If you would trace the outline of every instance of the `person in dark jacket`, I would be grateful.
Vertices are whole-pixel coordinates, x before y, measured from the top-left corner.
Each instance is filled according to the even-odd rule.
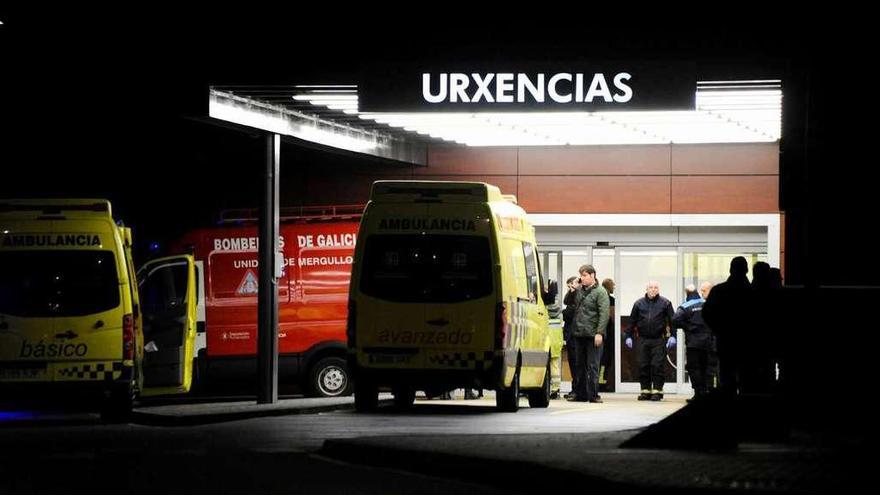
[[[641,391],[637,399],[659,401],[663,399],[663,388],[665,380],[664,367],[667,347],[675,346],[675,338],[669,336],[674,313],[671,302],[659,294],[659,283],[655,281],[650,281],[647,286],[645,296],[634,303],[630,316],[630,328],[626,335],[626,345],[631,348],[633,335],[638,332],[640,346],[638,351]]]
[[[730,275],[726,281],[715,286],[703,306],[702,315],[705,322],[711,329],[716,338],[719,367],[720,389],[726,399],[734,399],[739,392],[743,353],[747,351],[744,342],[747,337],[745,333],[750,327],[750,315],[753,310],[751,285],[747,277],[748,263],[744,257],[738,255],[730,263]]]
[[[602,355],[600,371],[600,390],[611,390],[610,386],[614,381],[613,369],[614,363],[613,358],[615,351],[614,342],[616,340],[612,337],[605,341]],[[602,281],[602,286],[609,295],[609,318],[606,330],[606,335],[613,336],[615,331],[615,296],[614,298],[615,284],[612,278],[607,278]]]
[[[610,303],[607,291],[598,283],[595,269],[590,265],[584,265],[579,268],[581,287],[577,293],[575,305],[575,323],[573,330],[577,355],[576,365],[579,376],[579,386],[575,391],[575,397],[568,399],[575,401],[602,403],[598,393],[598,375],[608,321],[610,317]]]
[[[578,377],[576,365],[576,357],[574,336],[572,330],[574,325],[575,315],[574,316],[577,292],[580,288],[580,281],[579,277],[573,276],[566,281],[568,291],[564,297],[563,303],[565,307],[562,312],[564,324],[563,329],[563,337],[567,351],[567,358],[572,378],[572,392],[563,397],[567,399],[574,396],[574,391],[576,391],[578,386]]]
[[[776,351],[774,343],[780,326],[778,320],[781,303],[778,296],[779,292],[774,286],[774,282],[771,277],[771,266],[765,262],[756,262],[752,268],[752,309],[753,315],[749,332],[753,337],[749,339],[751,343],[748,347],[748,352],[744,352],[743,372],[739,378],[743,381],[740,385],[741,392],[764,394],[769,394],[775,390],[776,374]]]
[[[709,388],[708,378],[709,356],[713,345],[712,341],[713,337],[711,331],[702,319],[702,307],[712,288],[712,284],[704,281],[701,285],[698,297],[689,299],[676,310],[672,320],[673,328],[681,328],[685,331],[686,351],[686,366],[695,395],[694,400],[703,398],[708,394]]]

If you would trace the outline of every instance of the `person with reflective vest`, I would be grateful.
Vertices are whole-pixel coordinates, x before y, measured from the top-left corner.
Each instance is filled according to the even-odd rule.
[[[714,345],[712,332],[705,323],[702,316],[702,307],[712,288],[712,284],[708,282],[702,282],[698,297],[690,298],[677,309],[672,320],[673,328],[681,328],[685,331],[686,353],[686,367],[694,393],[694,399],[704,398],[709,391],[709,357]]]
[[[665,366],[667,348],[671,348],[676,345],[675,338],[669,335],[674,314],[671,302],[659,294],[659,283],[651,280],[646,287],[646,295],[635,302],[630,315],[630,327],[626,335],[625,345],[629,348],[633,348],[633,335],[637,333],[640,343],[638,351],[639,370],[641,390],[638,400],[646,400],[659,401],[663,399],[663,388],[665,380]]]

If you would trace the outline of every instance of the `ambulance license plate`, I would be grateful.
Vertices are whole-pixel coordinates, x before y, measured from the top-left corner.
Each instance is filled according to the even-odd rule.
[[[47,372],[45,363],[40,365],[18,366],[0,366],[0,380],[40,380],[45,379]]]
[[[370,363],[379,364],[399,364],[406,363],[410,362],[412,356],[399,354],[370,354],[369,357]]]

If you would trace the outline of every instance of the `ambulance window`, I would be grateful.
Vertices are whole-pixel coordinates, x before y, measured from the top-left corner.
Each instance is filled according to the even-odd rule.
[[[138,316],[140,309],[139,304],[139,297],[135,291],[136,283],[136,275],[133,262],[129,252],[126,252],[125,256],[127,273],[129,281],[128,286],[129,295],[131,299],[131,303],[138,306],[134,312],[136,317]]]
[[[492,293],[492,279],[490,253],[488,239],[474,236],[416,235],[378,235],[369,237],[365,250],[360,289],[365,294],[387,300],[401,302],[460,302],[484,297]]]
[[[160,267],[149,273],[142,282],[139,290],[141,303],[144,313],[158,313],[184,307],[185,303],[188,272],[186,263],[179,263]]]
[[[528,279],[523,246],[522,242],[510,239],[506,239],[504,242],[515,287],[515,295],[517,298],[528,299]]]
[[[0,313],[28,317],[83,316],[116,308],[120,303],[119,281],[115,257],[111,251],[16,251],[0,253]]]
[[[526,268],[526,276],[529,294],[528,293],[528,298],[533,301],[537,301],[538,289],[539,285],[538,276],[534,246],[529,243],[523,243],[523,250]]]

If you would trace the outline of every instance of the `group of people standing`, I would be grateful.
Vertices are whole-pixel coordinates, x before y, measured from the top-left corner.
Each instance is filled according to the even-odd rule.
[[[709,282],[703,282],[698,289],[692,285],[687,287],[686,299],[675,311],[670,300],[660,295],[659,283],[653,280],[647,284],[645,296],[635,302],[630,313],[629,324],[624,333],[624,344],[631,349],[637,347],[640,388],[639,400],[659,401],[663,399],[667,351],[677,345],[673,329],[681,328],[685,331],[687,371],[697,400],[707,396],[718,385],[726,397],[745,392],[770,393],[776,381],[780,351],[774,335],[773,308],[782,284],[781,273],[764,262],[757,262],[753,268],[753,282],[747,280],[748,264],[743,256],[731,260],[729,280],[714,286]],[[595,270],[590,264],[579,267],[579,276],[567,279],[568,291],[564,299],[564,338],[569,351],[569,364],[572,371],[572,393],[565,396],[569,401],[603,402],[598,393],[600,364],[609,329],[613,329],[614,283],[610,278],[598,284]],[[760,332],[761,345],[747,346],[748,336],[754,332]]]
[[[731,261],[729,278],[724,282],[715,286],[703,307],[703,318],[716,339],[720,369],[720,386],[723,397],[730,398],[743,394],[775,394],[777,383],[782,380],[785,368],[781,339],[781,323],[779,319],[784,312],[781,271],[764,262],[756,262],[752,268],[752,282],[747,279],[748,264],[744,257],[736,257]]]
[[[591,265],[584,265],[579,268],[579,277],[572,277],[567,282],[569,290],[564,299],[565,308],[563,312],[564,327],[563,332],[569,351],[569,364],[573,370],[572,393],[565,398],[570,401],[602,403],[599,393],[599,372],[605,340],[609,326],[613,322],[611,312],[612,304],[608,289],[598,283],[595,268]]]

